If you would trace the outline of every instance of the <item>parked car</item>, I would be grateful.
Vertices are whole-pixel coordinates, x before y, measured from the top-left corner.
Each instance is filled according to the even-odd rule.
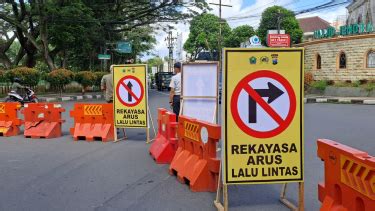
[[[173,73],[171,72],[160,72],[155,74],[155,83],[158,91],[163,91],[165,89],[170,90],[169,86],[171,79],[171,78],[173,75]]]

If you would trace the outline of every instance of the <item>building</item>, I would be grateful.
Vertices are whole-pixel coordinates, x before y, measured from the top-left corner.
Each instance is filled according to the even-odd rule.
[[[375,23],[375,0],[353,0],[351,4],[347,6],[347,9],[349,13],[349,16],[347,20],[347,25],[353,24],[357,23],[358,24],[363,22],[368,23],[368,22]]]
[[[315,80],[352,81],[357,81],[365,79],[367,80],[371,80],[375,79],[375,34],[356,35],[344,37],[339,37],[316,40],[298,45],[296,46],[305,47],[305,71],[312,71]]]
[[[375,80],[375,34],[373,29],[372,20],[375,16],[373,7],[375,0],[361,0],[354,1],[347,7],[349,14],[346,24],[337,28],[332,26],[318,29],[313,32],[313,37],[310,42],[305,42],[293,46],[305,48],[305,71],[311,71],[315,80],[352,81],[353,82],[361,80]],[[304,24],[310,25],[308,22]],[[314,20],[311,24],[314,25]]]
[[[315,17],[310,17],[297,19],[299,23],[299,25],[303,32],[303,40],[304,42],[313,40],[314,35],[314,31],[327,28],[331,26],[330,23],[317,16],[313,16]]]

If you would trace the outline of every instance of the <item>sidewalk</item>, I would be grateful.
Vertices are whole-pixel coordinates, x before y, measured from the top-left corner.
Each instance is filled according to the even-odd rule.
[[[77,101],[87,99],[104,99],[104,96],[102,92],[90,92],[83,95],[81,94],[83,93],[69,93],[65,94],[63,93],[61,97],[60,94],[53,94],[37,95],[39,102],[58,102],[73,101]],[[0,101],[4,102],[5,98],[1,98]]]
[[[60,98],[60,94],[51,94],[38,96],[40,102],[58,102],[73,101],[77,101],[87,99],[100,99],[104,98],[103,93],[101,92],[92,92],[88,93],[85,93],[83,96],[82,93],[75,93],[63,94]]]
[[[373,97],[341,97],[327,96],[307,95],[306,95],[304,99],[304,102],[307,103],[332,103],[351,104],[360,104],[375,105],[375,98]]]

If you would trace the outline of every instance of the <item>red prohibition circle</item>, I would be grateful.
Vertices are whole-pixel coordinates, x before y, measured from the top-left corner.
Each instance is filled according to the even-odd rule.
[[[233,92],[231,100],[231,112],[234,120],[241,130],[250,136],[258,138],[270,138],[275,136],[279,134],[285,130],[290,124],[294,117],[296,109],[296,97],[293,89],[289,82],[281,75],[277,73],[267,70],[262,70],[252,73],[251,73],[244,78],[238,83]],[[258,78],[265,78],[263,77],[273,79],[277,81],[282,84],[285,88],[289,97],[290,106],[288,114],[283,123],[276,128],[272,130],[263,132],[261,131],[254,130],[249,127],[244,123],[240,117],[237,104],[239,97],[240,93],[245,86],[250,86],[249,83],[251,81]]]
[[[120,79],[116,87],[116,95],[120,102],[124,105],[129,107],[133,107],[139,104],[143,98],[144,94],[144,89],[140,80],[137,78],[133,76],[129,75],[130,76],[126,76]],[[121,82],[123,82],[127,79],[131,79],[136,81],[139,85],[141,90],[141,94],[137,101],[133,104],[125,103],[127,102],[123,101],[120,95],[120,91],[119,90],[121,85],[123,85],[125,87],[126,85]]]

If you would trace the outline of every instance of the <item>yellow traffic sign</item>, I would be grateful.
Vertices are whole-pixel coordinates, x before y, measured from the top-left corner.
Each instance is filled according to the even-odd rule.
[[[232,184],[281,183],[303,181],[303,70],[303,48],[283,48],[239,49],[224,49],[224,64],[223,68],[224,88],[223,136],[224,140],[224,184]]]
[[[114,87],[114,108],[115,126],[118,128],[123,128],[127,127],[136,128],[143,128],[148,127],[147,110],[147,91],[146,74],[147,66],[142,64],[138,64],[132,65],[117,65],[113,67]]]

